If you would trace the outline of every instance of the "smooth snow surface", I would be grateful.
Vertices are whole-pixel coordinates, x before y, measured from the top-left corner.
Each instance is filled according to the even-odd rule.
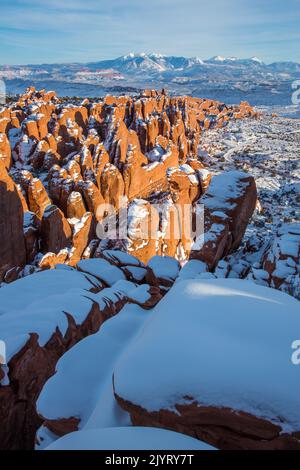
[[[300,399],[299,390],[300,382],[299,369],[291,363],[291,345],[300,331],[300,313],[299,304],[294,298],[275,290],[256,285],[247,281],[230,279],[188,280],[177,282],[169,292],[155,308],[138,337],[129,346],[115,368],[115,390],[118,395],[148,410],[173,409],[176,403],[189,403],[183,397],[190,396],[202,404],[242,410],[273,421],[287,429],[300,430]]]
[[[127,427],[119,428],[106,428],[74,432],[69,434],[61,438],[47,448],[46,450],[166,450],[215,450],[213,447],[200,441],[188,436],[164,429],[141,427]]]
[[[174,281],[178,275],[180,270],[180,266],[178,261],[171,257],[167,256],[161,257],[163,256],[153,256],[148,263],[148,265],[153,271],[156,277],[166,279],[170,281]]]
[[[47,381],[37,402],[37,408],[39,413],[48,419],[66,418],[75,416],[80,419],[79,429],[83,429],[103,427],[126,426],[130,424],[130,416],[120,408],[114,397],[112,380],[114,367],[122,352],[135,337],[151,313],[135,305],[129,304],[123,308],[119,314],[106,321],[102,326],[99,332],[84,339],[71,348],[58,362],[56,367],[57,373]],[[38,433],[39,437],[47,438],[47,442],[51,441],[55,436],[49,436],[49,431],[41,428]]]
[[[126,279],[125,275],[122,270],[117,267],[110,264],[107,260],[103,259],[93,258],[95,259],[88,259],[82,260],[78,262],[77,267],[81,270],[89,273],[99,278],[105,282],[110,286],[111,286],[115,283],[120,280],[124,280]]]
[[[30,333],[38,333],[40,345],[44,345],[50,338],[57,326],[64,335],[68,325],[66,316],[64,312],[71,313],[77,324],[82,323],[91,309],[93,300],[101,302],[100,294],[93,294],[89,291],[99,283],[97,279],[75,270],[47,270],[25,277],[10,284],[4,285],[0,290],[0,338],[5,341],[7,346],[7,361],[27,342]]]

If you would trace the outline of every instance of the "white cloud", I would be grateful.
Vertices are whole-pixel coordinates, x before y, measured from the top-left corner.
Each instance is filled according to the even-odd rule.
[[[199,55],[205,57],[216,54],[245,56],[260,55],[265,59],[274,54],[282,57],[294,49],[287,50],[284,41],[272,49],[272,42],[281,37],[296,41],[299,21],[299,8],[295,11],[295,6],[298,0],[286,0],[284,4],[278,0],[195,0],[153,0],[149,3],[138,0],[63,0],[17,0],[13,1],[2,0],[0,19],[0,30],[3,46],[0,50],[0,63],[9,53],[9,47],[13,47],[16,55],[19,42],[27,47],[29,56],[31,51],[31,59],[27,59],[23,49],[20,55],[24,61],[41,61],[41,53],[46,60],[49,53],[53,57],[53,49],[57,51],[57,60],[94,60],[111,57],[125,53],[129,50],[148,52],[154,50],[167,54]],[[38,54],[42,44],[44,49]]]

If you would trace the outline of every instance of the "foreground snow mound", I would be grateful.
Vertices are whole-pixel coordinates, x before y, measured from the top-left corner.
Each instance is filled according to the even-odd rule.
[[[67,435],[58,440],[45,450],[166,450],[180,450],[184,449],[189,450],[215,450],[211,446],[190,437],[174,432],[162,429],[139,427],[127,427],[119,428],[105,428],[74,432]]]
[[[144,310],[136,305],[126,305],[119,314],[105,322],[99,332],[84,339],[71,348],[57,363],[55,375],[49,379],[45,385],[37,402],[38,414],[44,418],[43,426],[39,430],[37,436],[37,448],[42,449],[62,435],[78,429],[83,429],[126,426],[130,425],[130,418],[127,412],[120,408],[114,397],[112,379],[114,367],[121,354],[128,345],[130,341],[134,339],[151,313]]]
[[[129,280],[140,276],[140,282],[144,280],[148,270],[133,266],[137,269],[142,269],[142,273],[135,273],[127,270],[127,265],[119,267],[104,259],[93,259],[80,262],[77,270],[69,266],[57,266],[57,269],[39,272],[2,287],[0,291],[0,339],[6,343],[6,365],[0,364],[0,447],[4,449],[18,448],[27,449],[33,448],[36,431],[41,423],[36,411],[36,401],[46,381],[55,373],[57,360],[84,338],[97,332],[107,320],[117,315],[127,302],[138,304],[138,316],[145,317],[143,309],[151,309],[161,298],[159,287],[146,283],[138,284]],[[107,359],[103,362],[108,368],[116,352],[112,349],[105,349],[106,343],[103,339],[103,349],[98,353]],[[112,388],[112,370],[109,377],[110,395],[115,404]],[[77,370],[84,356],[75,357]],[[93,373],[90,360],[85,366],[88,372]],[[74,399],[77,381],[70,393]],[[157,282],[153,273],[150,282]],[[123,256],[116,252],[115,260]],[[116,339],[115,345],[121,347],[120,341]],[[125,330],[126,334],[130,337],[131,331]],[[98,376],[99,381],[103,378],[103,374]],[[61,428],[57,435],[62,435]],[[100,358],[97,358],[96,369]]]
[[[30,334],[35,333],[39,335],[39,344],[44,346],[58,327],[64,335],[68,327],[68,321],[65,312],[71,313],[77,324],[82,323],[90,312],[93,302],[98,298],[90,292],[95,288],[100,288],[101,284],[97,279],[84,273],[72,269],[68,270],[49,270],[34,274],[2,287],[0,291],[0,323],[1,339],[5,340],[7,349],[7,361],[24,346]]]
[[[138,337],[126,350],[115,368],[114,379],[115,393],[119,402],[131,415],[133,423],[145,425],[149,423],[180,430],[208,441],[221,448],[285,448],[299,445],[296,432],[300,430],[299,370],[291,361],[292,350],[291,345],[300,333],[300,320],[299,303],[293,298],[283,293],[242,280],[216,279],[212,280],[189,280],[177,282],[155,309]]]

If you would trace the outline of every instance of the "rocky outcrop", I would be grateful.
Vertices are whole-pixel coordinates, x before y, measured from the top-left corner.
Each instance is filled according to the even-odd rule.
[[[28,193],[29,209],[33,212],[41,219],[47,206],[51,204],[51,201],[41,181],[37,178],[33,178],[30,182],[28,188]]]
[[[208,190],[211,176],[198,154],[203,129],[223,127],[229,120],[256,116],[248,103],[230,107],[216,101],[187,97],[170,97],[163,91],[146,90],[138,96],[107,97],[97,103],[86,100],[79,104],[76,100],[59,100],[54,92],[48,92],[30,87],[17,101],[5,106],[1,112],[0,157],[17,185],[17,189],[24,211],[35,214],[37,227],[26,228],[26,260],[35,267],[52,267],[61,262],[74,265],[83,257],[90,256],[89,244],[97,245],[97,223],[105,227],[109,223],[107,216],[115,216],[117,226],[123,223],[119,216],[126,208],[130,210],[138,205],[133,201],[141,201],[148,221],[158,233],[148,239],[133,240],[132,235],[142,220],[140,212],[136,221],[129,215],[129,227],[122,239],[109,241],[110,246],[136,252],[143,262],[156,255],[174,256],[183,264],[189,257],[194,237],[192,227],[184,220],[183,213],[188,204],[194,213],[196,201]],[[236,248],[244,229],[236,224],[244,218],[236,214],[229,230],[236,237],[233,242],[221,240],[220,252],[224,253]],[[159,205],[153,212],[153,221],[150,215],[150,205]],[[52,204],[51,217],[43,212]]]
[[[262,269],[269,275],[265,278],[271,287],[280,288],[292,294],[293,296],[293,284],[296,284],[297,277],[299,280],[300,268],[300,224],[293,223],[295,224],[285,224],[279,229],[271,246],[265,255],[262,267]]]
[[[148,202],[142,199],[136,199],[129,205],[128,214],[128,226],[126,251],[131,253],[144,263],[148,262],[150,258],[156,254],[159,224],[159,215],[155,207]]]
[[[8,174],[5,166],[3,162],[0,162],[0,237],[1,241],[0,246],[0,279],[2,278],[6,271],[14,267],[23,267],[26,262],[26,252],[23,231],[23,207],[16,186]]]
[[[12,161],[11,156],[11,149],[9,141],[5,133],[0,133],[0,160],[2,160],[3,161],[5,166],[9,169],[11,165]]]
[[[206,262],[211,269],[214,269],[220,259],[239,247],[250,218],[256,206],[257,196],[256,186],[253,177],[241,172],[225,172],[219,175],[214,176],[210,185],[204,196],[200,198],[199,202],[203,207],[199,206],[198,211],[204,210],[204,237],[201,233],[192,248],[191,258],[195,258]]]
[[[42,423],[41,418],[36,415],[35,402],[43,386],[49,377],[54,374],[56,362],[63,353],[82,338],[97,331],[105,320],[119,311],[124,304],[124,300],[116,298],[116,302],[107,303],[106,309],[101,309],[97,303],[91,304],[91,309],[82,325],[76,326],[71,313],[67,315],[68,323],[68,328],[64,336],[59,330],[53,332],[50,339],[45,346],[41,347],[38,340],[38,335],[33,333],[23,348],[10,360],[8,365],[10,372],[9,385],[0,388],[0,412],[2,425],[0,435],[1,449],[33,449],[36,428]],[[34,373],[35,380],[31,381]]]
[[[59,208],[54,205],[49,205],[45,210],[42,218],[41,225],[41,239],[43,246],[43,251],[57,253],[63,248],[71,246],[71,237],[72,233],[71,228],[68,222]]]
[[[81,258],[82,255],[91,240],[93,231],[93,218],[91,212],[86,212],[82,218],[78,221],[76,220],[72,228],[73,235],[72,236],[72,248],[68,256],[68,263],[72,266],[76,265]]]
[[[227,450],[300,450],[299,431],[291,434],[282,432],[281,427],[275,425],[271,422],[256,417],[248,413],[238,412],[229,408],[220,408],[204,406],[189,398],[192,403],[189,405],[175,404],[176,413],[165,409],[158,412],[150,412],[123,399],[116,394],[116,398],[121,407],[129,413],[134,426],[147,426],[168,429],[183,433],[204,441],[214,446],[218,449]]]
[[[117,416],[123,424],[169,428],[195,437],[222,449],[299,449],[300,433],[299,398],[295,390],[299,380],[289,361],[290,340],[299,327],[298,305],[286,294],[262,286],[274,287],[300,298],[299,257],[299,228],[296,223],[283,225],[272,239],[254,235],[241,244],[248,223],[257,205],[256,181],[247,173],[223,170],[231,152],[218,152],[218,137],[230,120],[238,127],[241,119],[258,116],[246,101],[237,106],[227,106],[214,100],[168,96],[165,91],[146,90],[136,96],[108,96],[96,103],[74,99],[59,100],[54,93],[30,88],[16,101],[12,101],[0,111],[0,332],[7,345],[7,366],[0,365],[0,447],[4,449],[32,449],[36,435],[39,446],[82,427],[89,419],[91,427]],[[213,136],[216,151],[209,156],[205,142],[206,135]],[[238,168],[250,169],[241,158]],[[205,230],[195,231],[199,219]],[[123,313],[101,328],[104,322],[118,314]],[[253,280],[260,286],[237,278]],[[110,230],[115,223],[116,237]]]

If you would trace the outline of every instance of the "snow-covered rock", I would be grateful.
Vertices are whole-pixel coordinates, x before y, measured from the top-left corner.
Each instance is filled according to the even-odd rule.
[[[251,449],[260,448],[299,448],[300,444],[297,437],[300,429],[299,372],[291,360],[292,351],[291,346],[300,328],[299,304],[295,299],[281,292],[240,280],[224,279],[208,280],[190,280],[177,282],[155,309],[138,336],[125,351],[114,370],[114,384],[116,396],[120,405],[129,412],[134,425],[146,425],[150,423],[196,435],[218,447]]]
[[[104,428],[80,431],[71,433],[63,437],[45,449],[48,450],[120,450],[183,450],[213,450],[215,449],[211,446],[185,435],[163,429],[140,427],[112,427],[108,428]],[[117,463],[122,463],[119,459]],[[122,459],[121,456],[116,458]]]
[[[77,417],[76,428],[85,429],[103,427],[126,426],[130,424],[129,414],[120,408],[114,397],[112,380],[114,367],[120,355],[130,342],[138,333],[151,313],[147,313],[137,306],[127,305],[122,310],[120,314],[106,322],[98,333],[81,341],[64,355],[58,363],[56,368],[57,372],[46,384],[37,402],[38,413],[43,417],[44,422],[37,436],[38,448],[43,448],[49,441],[49,435],[53,440],[62,434],[62,425],[64,434],[70,430],[74,430],[72,417]]]
[[[204,195],[200,198],[199,203],[204,206],[204,234],[200,234],[192,246],[192,250],[191,257],[205,261],[212,270],[222,257],[238,248],[241,242],[250,219],[256,206],[257,194],[254,178],[243,172],[234,171],[230,171],[219,174],[213,177],[210,186]],[[200,205],[199,210],[202,209]]]
[[[0,288],[0,322],[1,340],[5,342],[7,366],[0,366],[0,383],[5,386],[0,386],[0,416],[1,420],[0,441],[3,448],[19,447],[32,448],[36,429],[40,422],[36,414],[35,402],[46,380],[54,374],[57,360],[75,344],[83,338],[97,332],[104,322],[118,313],[129,300],[147,308],[152,307],[161,297],[154,286],[154,292],[148,284],[139,285],[129,282],[130,290],[122,285],[105,288],[98,278],[86,272],[82,272],[70,267],[41,271]],[[117,281],[123,283],[128,282],[117,277]],[[18,418],[22,414],[22,421]]]

